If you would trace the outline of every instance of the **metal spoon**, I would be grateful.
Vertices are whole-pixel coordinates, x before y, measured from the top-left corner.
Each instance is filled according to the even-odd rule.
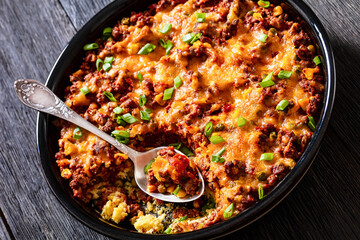
[[[152,159],[156,157],[158,151],[166,147],[164,146],[155,148],[146,152],[139,152],[132,149],[125,145],[120,143],[114,138],[99,129],[83,118],[70,108],[62,101],[49,89],[39,81],[28,79],[21,79],[14,82],[14,87],[21,102],[25,105],[36,110],[56,116],[72,123],[96,135],[111,144],[123,153],[127,155],[133,162],[135,167],[134,172],[136,182],[142,191],[153,197],[164,201],[181,203],[193,201],[200,197],[204,191],[204,180],[198,169],[197,169],[199,177],[201,180],[201,184],[199,194],[186,198],[179,198],[174,195],[167,195],[159,193],[151,193],[147,191],[147,182],[144,170],[145,165],[149,163]],[[175,150],[178,154],[184,154],[179,151]]]

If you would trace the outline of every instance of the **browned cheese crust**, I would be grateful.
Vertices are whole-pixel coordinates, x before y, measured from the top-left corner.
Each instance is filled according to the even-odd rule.
[[[302,26],[299,18],[290,14],[289,7],[280,1],[271,1],[269,8],[252,0],[162,0],[144,12],[134,13],[128,18],[121,19],[112,29],[112,35],[96,39],[99,48],[86,51],[80,68],[70,76],[71,85],[65,91],[66,104],[87,120],[106,132],[111,134],[114,130],[125,131],[130,135],[124,139],[130,147],[142,151],[158,146],[178,143],[194,152],[191,158],[200,170],[206,182],[206,195],[189,205],[170,205],[153,199],[138,188],[133,179],[133,166],[128,157],[97,137],[83,130],[80,139],[73,138],[74,125],[63,122],[62,127],[56,159],[62,176],[67,179],[75,197],[86,203],[93,203],[105,219],[121,222],[130,220],[138,231],[148,233],[161,233],[169,226],[171,233],[190,231],[206,227],[229,217],[224,211],[233,203],[232,216],[240,213],[259,201],[259,187],[266,196],[293,168],[307,146],[313,134],[309,126],[309,117],[318,120],[322,107],[324,88],[323,65],[314,63],[313,58],[321,59],[316,45]],[[173,210],[173,218],[166,222],[158,206]],[[156,46],[153,51],[138,53],[147,43]],[[121,117],[125,114],[131,115],[138,121],[129,124]],[[104,61],[106,57],[114,57],[108,69],[99,59]],[[276,110],[277,104],[286,99],[288,103],[283,110]],[[205,135],[205,127],[210,121],[213,126],[209,136]],[[263,153],[272,153],[272,159],[260,160]],[[166,33],[158,32],[167,24],[171,24],[171,29]],[[273,81],[274,85],[262,87],[263,79]],[[163,45],[170,42],[173,46],[167,53]],[[146,221],[156,222],[157,226],[147,226]],[[219,135],[223,141],[209,141]],[[177,82],[176,77],[181,78],[181,85],[174,87]],[[222,150],[226,150],[217,158],[212,157]],[[242,126],[239,117],[247,122]],[[191,38],[190,42],[183,38],[187,35]],[[189,217],[181,222],[177,218]],[[90,91],[85,95],[80,89]],[[282,75],[290,72],[291,76]],[[111,93],[115,100],[107,94]]]

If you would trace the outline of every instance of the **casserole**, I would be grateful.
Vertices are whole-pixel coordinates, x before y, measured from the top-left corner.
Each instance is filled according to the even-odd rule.
[[[322,138],[324,126],[326,126],[331,109],[333,99],[334,83],[333,74],[334,72],[331,51],[324,40],[319,35],[320,47],[325,60],[325,67],[327,75],[325,100],[322,117],[312,140],[302,157],[291,172],[275,190],[270,193],[268,197],[251,208],[243,212],[239,215],[223,223],[218,224],[206,229],[206,232],[200,230],[195,233],[197,238],[205,236],[213,230],[218,229],[221,225],[221,231],[228,232],[230,226],[238,225],[239,227],[248,223],[265,212],[265,210],[272,206],[287,193],[289,189],[293,187],[305,172],[310,165],[315,153],[318,146],[318,139]],[[116,18],[111,14],[105,14],[101,16],[109,16],[108,21],[101,22],[104,25],[95,24],[94,20],[107,10],[110,11],[109,6],[97,15],[76,35],[62,54],[49,77],[47,85],[59,95],[59,91],[65,88],[59,80],[64,77],[74,70],[69,67],[76,65],[76,56],[80,56],[79,47],[85,44],[84,39],[89,39],[87,31],[96,32],[103,28],[111,21],[111,17]],[[57,137],[47,131],[52,127],[44,124],[45,117],[40,115],[38,122],[38,134],[39,146],[54,146],[54,141]],[[43,165],[45,173],[50,183],[49,175],[53,174],[57,181],[62,181],[53,165],[52,167],[54,172],[48,172],[49,166]],[[50,152],[50,156],[54,156],[54,148],[44,153],[44,149],[40,149],[40,156],[45,164],[50,162],[42,159],[52,159],[46,154]],[[98,228],[96,229],[106,234],[114,235],[110,234],[112,231],[108,229],[109,225],[107,225],[105,232]],[[70,197],[70,202],[65,203],[67,208],[76,201]],[[61,182],[63,192],[65,190],[71,196],[66,188],[66,184]],[[132,5],[123,5],[124,9],[135,7]],[[192,235],[181,234],[181,237],[190,238]],[[82,218],[89,224],[93,219]],[[40,136],[45,133],[50,134],[44,139]],[[110,5],[115,9],[115,3]],[[126,2],[116,2],[117,4],[126,3]],[[51,186],[58,184],[53,182]],[[53,189],[58,197],[57,191]],[[62,194],[62,198],[67,197]],[[258,209],[255,213],[253,209]],[[90,211],[92,215],[96,214]],[[76,214],[78,217],[82,214]],[[177,236],[170,236],[175,238]],[[269,199],[273,199],[271,202]],[[49,145],[47,143],[49,140]]]

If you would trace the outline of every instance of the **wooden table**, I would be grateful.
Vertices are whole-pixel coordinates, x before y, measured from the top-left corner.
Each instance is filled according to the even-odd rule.
[[[42,174],[38,158],[35,134],[36,120],[36,112],[25,107],[16,99],[13,87],[14,80],[20,78],[33,78],[44,82],[51,68],[62,49],[82,25],[111,0],[47,0],[43,1],[31,0],[22,1],[0,0],[0,79],[0,123],[1,127],[0,142],[0,208],[0,239],[107,239],[76,220],[60,205],[51,192]],[[360,13],[358,0],[306,0],[320,18],[331,37],[336,59],[337,75],[337,94],[331,121],[321,147],[319,154],[311,168],[297,187],[285,200],[269,213],[253,224],[229,236],[228,239],[289,239],[360,239],[360,140],[360,92]]]

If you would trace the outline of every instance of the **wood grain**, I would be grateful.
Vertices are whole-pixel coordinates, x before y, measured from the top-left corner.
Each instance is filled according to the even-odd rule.
[[[36,113],[23,106],[16,100],[12,86],[15,79],[24,77],[37,79],[44,82],[52,66],[62,49],[80,27],[97,12],[112,0],[57,0],[40,1],[32,0],[22,1],[0,0],[0,14],[1,18],[0,31],[0,75],[2,79],[0,83],[0,126],[0,188],[0,205],[2,213],[0,224],[0,239],[106,239],[105,237],[91,230],[69,215],[53,196],[42,175],[36,149],[35,129]],[[329,33],[336,58],[337,76],[337,94],[331,122],[321,147],[319,154],[310,170],[296,188],[284,201],[258,221],[226,238],[227,239],[244,239],[358,239],[360,235],[360,192],[358,184],[360,177],[360,103],[359,91],[360,53],[360,17],[357,0],[305,0],[317,14]]]

